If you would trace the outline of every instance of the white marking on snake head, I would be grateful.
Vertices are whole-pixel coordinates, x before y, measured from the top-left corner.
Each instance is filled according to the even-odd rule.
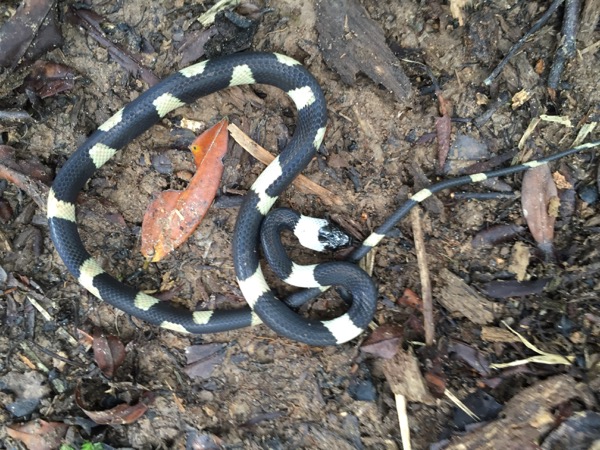
[[[535,161],[531,161],[524,163],[523,162],[523,166],[530,167],[528,168],[533,168],[546,164],[546,162],[541,162],[537,160],[533,160]]]
[[[293,231],[302,246],[313,250],[322,252],[326,250],[326,246],[319,239],[319,232],[324,226],[330,225],[328,221],[324,219],[314,218],[301,215]]]
[[[171,111],[186,104],[176,97],[168,93],[164,93],[158,97],[152,102],[156,109],[158,115],[162,118]]]
[[[260,297],[264,294],[270,291],[270,289],[265,280],[260,265],[254,274],[250,277],[244,280],[238,280],[239,286],[246,301],[252,309]]]
[[[251,69],[247,64],[237,66],[233,69],[232,76],[230,81],[229,86],[233,86],[250,84],[254,84],[255,80]]]
[[[323,324],[331,333],[335,338],[338,345],[349,341],[361,334],[364,330],[360,329],[353,323],[348,314],[343,315],[330,321],[324,321]]]
[[[101,267],[96,260],[90,257],[80,266],[79,270],[80,274],[78,280],[80,284],[84,287],[91,293],[98,298],[101,299],[101,296],[97,288],[94,286],[93,281],[96,276],[105,273]]]
[[[101,143],[96,143],[89,151],[89,156],[92,160],[94,164],[97,169],[104,165],[117,151],[117,150],[106,145]]]
[[[47,206],[47,218],[60,218],[72,222],[76,222],[76,216],[75,205],[72,203],[60,200],[57,199],[54,189],[50,189],[48,197]]]
[[[301,110],[306,107],[309,106],[316,101],[315,96],[310,86],[306,86],[298,88],[288,91],[287,93],[293,100],[298,110]]]
[[[254,312],[251,312],[251,321],[250,326],[255,326],[259,325],[263,323],[259,316]]]

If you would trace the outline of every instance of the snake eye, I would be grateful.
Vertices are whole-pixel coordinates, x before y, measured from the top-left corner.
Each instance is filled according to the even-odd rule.
[[[318,237],[319,241],[326,249],[331,251],[336,250],[347,247],[351,245],[352,241],[351,237],[335,225],[327,224],[319,229]]]

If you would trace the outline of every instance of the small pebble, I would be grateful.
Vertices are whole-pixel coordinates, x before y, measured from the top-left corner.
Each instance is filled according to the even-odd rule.
[[[579,197],[585,202],[589,204],[591,204],[595,203],[598,199],[598,190],[592,185],[587,185],[580,189],[579,193]]]
[[[348,393],[354,400],[363,401],[375,401],[376,397],[376,390],[373,384],[370,380],[356,379],[349,384],[348,389]]]
[[[24,417],[29,415],[33,413],[37,408],[39,404],[39,399],[31,398],[27,399],[18,400],[12,403],[6,405],[6,409],[15,417]]]

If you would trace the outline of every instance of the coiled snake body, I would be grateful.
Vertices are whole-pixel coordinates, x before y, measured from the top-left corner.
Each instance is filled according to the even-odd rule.
[[[304,319],[275,297],[264,279],[259,263],[258,250],[261,223],[280,194],[308,164],[321,144],[326,127],[326,103],[318,83],[298,62],[284,55],[268,53],[242,53],[199,63],[181,70],[145,92],[102,124],[68,160],[58,174],[49,193],[47,208],[50,235],[60,256],[71,273],[93,295],[123,311],[153,324],[177,331],[195,333],[213,333],[244,327],[263,322],[283,336],[312,345],[329,345],[347,342],[360,334],[371,320],[375,310],[377,291],[370,277],[352,262],[331,262],[308,266],[301,266],[288,262],[280,263],[287,282],[319,291],[330,285],[343,285],[352,295],[351,306],[343,316],[326,321]],[[295,103],[298,117],[296,130],[288,145],[257,179],[250,189],[239,212],[233,239],[233,260],[238,283],[249,308],[225,311],[189,311],[159,300],[117,280],[103,270],[85,249],[77,228],[75,203],[79,192],[90,177],[120,149],[155,124],[171,111],[206,95],[231,86],[256,83],[273,85],[285,91]],[[484,174],[478,174],[447,181],[418,192],[369,237],[352,255],[351,261],[361,259],[416,204],[442,189],[520,171],[582,149],[576,148],[544,159]],[[313,240],[323,224],[319,220],[302,217],[296,227],[300,239]]]

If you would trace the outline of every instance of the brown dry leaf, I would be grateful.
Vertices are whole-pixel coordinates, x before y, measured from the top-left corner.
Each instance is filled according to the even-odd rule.
[[[68,90],[72,89],[74,85],[76,75],[72,68],[65,65],[46,61],[38,60],[33,64],[31,74],[25,79],[25,86],[34,92],[42,98],[46,98]]]
[[[150,392],[144,392],[141,396],[138,402],[131,405],[127,403],[123,403],[109,409],[100,411],[90,410],[83,398],[81,386],[78,386],[75,391],[75,399],[76,403],[84,412],[88,417],[98,424],[109,425],[116,425],[129,424],[134,422],[143,416],[154,399],[154,395]]]
[[[214,198],[221,180],[223,169],[222,159],[228,147],[227,120],[223,119],[196,139],[191,146],[197,168],[196,172],[186,189],[182,191],[169,190],[161,193],[148,207],[143,220],[141,252],[147,258],[152,258],[152,262],[159,261],[170,252],[185,242],[195,230],[204,217]]]
[[[53,11],[55,0],[24,0],[13,16],[3,24],[0,30],[0,66],[14,68],[23,60],[34,60],[53,48],[62,45],[62,36]]]
[[[6,431],[9,436],[24,443],[29,450],[52,450],[58,448],[69,426],[59,422],[47,422],[40,419],[22,424],[14,424],[6,426]]]
[[[210,344],[198,345],[194,345],[186,348],[186,356],[188,365],[184,369],[185,373],[191,378],[196,379],[206,379],[210,378],[215,368],[224,361],[226,344],[212,343]]]
[[[406,288],[401,297],[397,301],[398,304],[404,306],[409,307],[418,311],[421,312],[423,311],[423,301],[415,292],[410,289]]]
[[[361,351],[370,355],[387,359],[392,358],[397,352],[402,341],[403,333],[403,328],[392,324],[385,324],[376,328],[372,334],[367,339],[361,347]]]
[[[94,359],[100,369],[107,378],[112,378],[117,369],[118,369],[125,359],[126,354],[125,347],[118,337],[113,335],[106,335],[98,329],[94,333],[93,343]]]
[[[507,242],[523,232],[525,228],[521,226],[513,224],[508,224],[504,225],[496,225],[478,232],[473,238],[471,242],[472,247],[476,248],[495,245],[503,242]]]
[[[547,256],[551,255],[553,246],[555,216],[549,214],[549,207],[553,198],[557,198],[558,192],[547,163],[529,170],[524,174],[522,184],[522,193],[521,200],[523,213],[530,231],[538,246]]]

